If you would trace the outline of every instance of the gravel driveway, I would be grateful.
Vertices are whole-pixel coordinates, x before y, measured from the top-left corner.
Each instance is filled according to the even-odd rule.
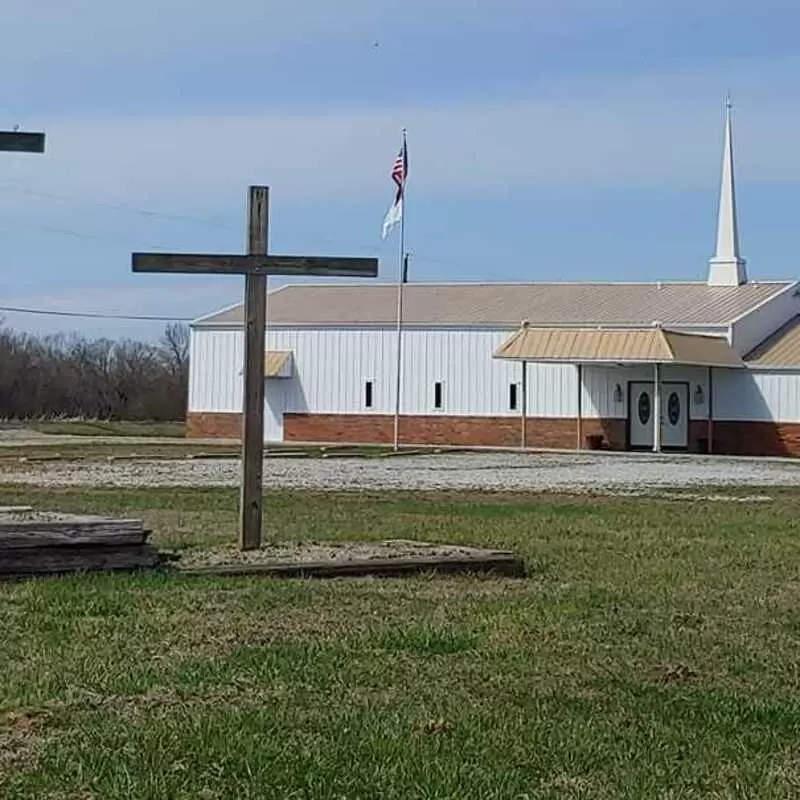
[[[305,459],[269,458],[265,461],[265,484],[266,488],[357,489],[548,491],[632,491],[655,488],[745,486],[800,486],[800,462],[769,460],[710,458],[683,456],[484,453],[397,457]],[[0,482],[46,486],[169,487],[239,486],[240,468],[238,460],[195,460],[168,461],[50,462],[36,465],[24,464],[0,475]]]

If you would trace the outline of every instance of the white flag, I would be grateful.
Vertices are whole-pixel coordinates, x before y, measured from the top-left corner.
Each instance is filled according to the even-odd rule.
[[[383,225],[383,238],[385,239],[396,224],[402,220],[403,216],[403,205],[405,184],[408,172],[408,162],[407,147],[404,132],[403,143],[394,163],[391,176],[396,186],[396,192],[393,204],[390,208],[385,217]]]
[[[398,200],[396,200],[390,208],[385,217],[383,225],[382,238],[385,240],[395,225],[402,220],[403,208],[403,200],[401,196]]]

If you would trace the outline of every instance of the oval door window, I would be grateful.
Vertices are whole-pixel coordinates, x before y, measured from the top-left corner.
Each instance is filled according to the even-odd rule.
[[[639,396],[637,409],[638,413],[638,417],[641,424],[645,425],[649,422],[651,414],[651,406],[649,394],[646,392],[642,392]]]
[[[681,413],[681,405],[678,393],[672,392],[669,397],[668,401],[667,410],[668,418],[671,425],[676,426],[679,420]]]

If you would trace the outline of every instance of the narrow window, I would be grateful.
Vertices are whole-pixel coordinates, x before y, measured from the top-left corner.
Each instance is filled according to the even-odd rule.
[[[509,410],[518,410],[518,385],[515,383],[511,383],[509,386]]]
[[[436,382],[434,385],[434,409],[442,409],[443,405],[443,390],[442,392],[443,384],[440,382]]]
[[[366,381],[365,386],[364,403],[366,408],[373,408],[373,381]]]

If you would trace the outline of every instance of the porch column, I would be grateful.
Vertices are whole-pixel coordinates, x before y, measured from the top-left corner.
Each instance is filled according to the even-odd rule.
[[[712,454],[714,449],[713,445],[714,427],[714,387],[713,378],[714,376],[713,367],[709,366],[708,373],[707,424],[708,453]]]
[[[657,453],[661,453],[662,431],[661,408],[661,365],[657,362],[654,366],[654,428],[654,439],[653,452]]]
[[[577,368],[577,444],[576,449],[579,450],[583,449],[582,440],[582,380],[583,375],[582,364],[578,364]]]
[[[520,443],[521,449],[526,449],[527,443],[526,423],[527,415],[527,362],[523,359],[521,363],[521,385],[520,398],[521,420]]]

